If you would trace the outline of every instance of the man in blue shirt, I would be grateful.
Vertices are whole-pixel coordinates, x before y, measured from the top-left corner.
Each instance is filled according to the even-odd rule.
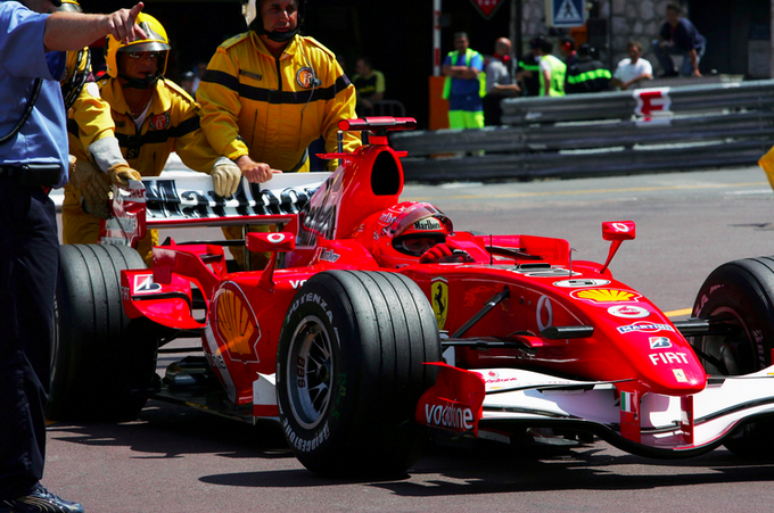
[[[44,411],[48,397],[50,356],[52,342],[54,297],[58,270],[58,239],[54,205],[48,196],[48,189],[62,187],[68,180],[68,141],[66,131],[66,115],[59,81],[65,69],[65,51],[81,49],[109,33],[120,39],[132,41],[146,35],[133,23],[144,4],[105,15],[87,15],[71,12],[48,14],[61,4],[61,0],[0,1],[0,292],[0,429],[0,512],[29,513],[33,512],[72,513],[84,512],[80,504],[66,501],[47,491],[40,483],[44,466],[46,429]]]
[[[662,25],[658,39],[652,42],[653,49],[664,71],[664,76],[678,76],[671,55],[682,55],[683,57],[680,73],[686,76],[701,76],[699,69],[699,63],[706,50],[706,40],[689,20],[681,17],[682,10],[677,4],[668,4],[667,9],[667,21]]]
[[[443,65],[442,72],[447,77],[443,97],[449,100],[449,119],[451,128],[484,128],[484,119],[482,95],[485,90],[485,82],[482,82],[483,74],[483,59],[481,54],[469,48],[468,34],[459,31],[454,37],[455,51],[448,54]]]

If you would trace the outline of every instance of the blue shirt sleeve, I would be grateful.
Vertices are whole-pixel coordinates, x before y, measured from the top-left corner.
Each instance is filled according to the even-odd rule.
[[[57,81],[62,79],[66,68],[66,52],[54,51],[46,53],[46,60],[52,77]]]
[[[36,13],[28,9],[18,2],[4,1],[0,3],[0,62],[3,68],[12,75],[19,78],[33,78],[56,79],[52,73],[44,48],[43,36],[48,15]]]
[[[451,63],[451,56],[447,55],[444,61],[443,62],[443,66],[450,65]]]
[[[475,69],[482,73],[483,69],[483,59],[480,53],[479,55],[474,55],[471,59],[470,67]]]

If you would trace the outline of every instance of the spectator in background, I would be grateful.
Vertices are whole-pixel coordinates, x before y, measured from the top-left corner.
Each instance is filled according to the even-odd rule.
[[[352,81],[356,91],[357,103],[356,110],[359,116],[363,116],[369,114],[373,114],[373,103],[383,99],[385,91],[385,80],[382,72],[373,69],[371,60],[367,57],[361,57],[356,61],[355,74]]]
[[[579,59],[574,39],[570,36],[565,35],[561,37],[559,44],[559,50],[563,61],[568,69],[572,66],[578,63]]]
[[[520,88],[514,81],[512,75],[512,66],[510,54],[511,48],[511,41],[506,38],[500,38],[495,43],[494,55],[486,67],[486,95],[483,101],[485,121],[486,126],[496,126],[501,124],[502,111],[500,103],[503,98],[517,96],[520,92]]]
[[[346,60],[343,54],[336,54],[336,60],[337,60],[345,75],[346,75],[347,71],[346,64]]]
[[[516,75],[516,79],[521,88],[523,96],[537,96],[539,93],[540,85],[538,73],[539,71],[539,61],[531,51],[523,55],[518,64]]]
[[[192,86],[192,95],[195,93],[207,68],[208,63],[203,61],[199,61],[196,65],[193,72],[195,76],[194,75]]]
[[[193,87],[196,76],[193,71],[188,71],[182,74],[180,83],[181,87],[188,93],[193,97],[195,95],[195,91]]]
[[[451,128],[482,128],[484,124],[484,118],[482,98],[482,90],[484,86],[479,75],[483,73],[483,58],[480,53],[469,48],[469,41],[466,32],[459,32],[454,35],[455,51],[449,53],[444,61],[442,72],[447,77],[442,97],[449,100],[449,120]]]
[[[651,63],[642,57],[642,47],[640,43],[636,41],[630,41],[627,45],[627,53],[629,57],[620,61],[613,77],[612,84],[623,90],[635,88],[644,80],[648,80],[652,79],[652,68]]]
[[[559,97],[566,95],[564,90],[567,67],[560,59],[552,55],[553,43],[548,39],[541,35],[534,38],[530,41],[530,49],[539,61],[539,70],[538,75],[540,83],[540,87],[539,96],[547,96]]]
[[[568,66],[566,90],[566,94],[600,92],[609,90],[612,75],[596,57],[594,49],[586,43],[578,47],[578,62],[572,66]]]
[[[699,69],[699,63],[706,49],[706,40],[689,20],[681,17],[682,10],[677,4],[669,4],[666,9],[667,21],[662,25],[658,39],[652,42],[653,49],[664,71],[664,76],[677,76],[678,74],[671,56],[676,55],[683,55],[683,60],[680,73],[685,76],[701,76]]]

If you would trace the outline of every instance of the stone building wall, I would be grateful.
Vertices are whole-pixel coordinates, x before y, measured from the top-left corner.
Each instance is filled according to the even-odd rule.
[[[651,41],[657,38],[660,27],[666,20],[666,6],[670,3],[682,4],[685,16],[690,18],[686,3],[675,0],[590,0],[597,4],[599,17],[608,20],[610,24],[609,31],[611,35],[610,48],[612,55],[613,68],[622,59],[626,57],[626,43],[634,39],[642,44],[645,58],[649,60],[653,66],[655,75],[662,73],[651,47]],[[545,0],[522,0],[523,11],[522,20],[523,48],[527,49],[529,39],[537,34],[548,34],[548,29],[545,25]],[[602,61],[607,63],[610,55],[603,51]]]

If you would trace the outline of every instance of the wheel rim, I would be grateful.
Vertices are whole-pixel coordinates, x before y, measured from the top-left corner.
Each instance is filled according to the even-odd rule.
[[[314,429],[323,420],[330,401],[334,372],[334,367],[330,337],[324,325],[317,316],[308,316],[300,322],[293,335],[290,345],[287,363],[287,386],[291,413],[300,426],[306,429]]]

